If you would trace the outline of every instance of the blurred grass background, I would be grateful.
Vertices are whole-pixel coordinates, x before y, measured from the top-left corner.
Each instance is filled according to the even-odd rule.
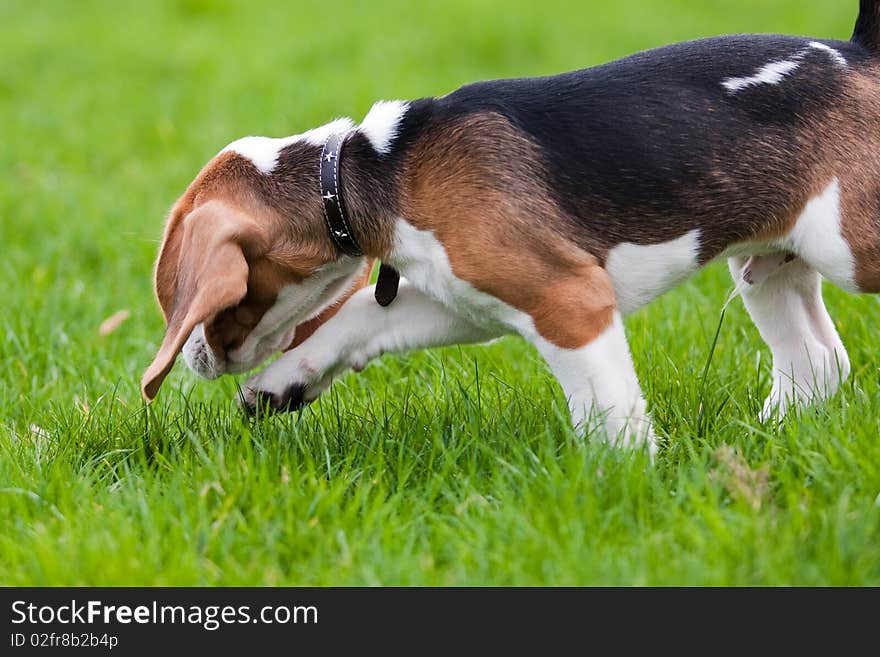
[[[877,301],[828,290],[828,303],[853,360],[854,374],[841,396],[776,428],[754,419],[768,388],[768,354],[738,301],[727,315],[705,390],[699,382],[729,283],[724,265],[715,265],[627,321],[637,366],[666,447],[653,468],[638,455],[617,454],[571,433],[563,396],[535,353],[516,339],[382,360],[361,375],[347,377],[304,414],[260,423],[242,418],[231,401],[236,381],[198,382],[179,365],[148,417],[138,397],[138,380],[161,338],[163,325],[151,291],[151,268],[166,211],[206,160],[232,139],[248,134],[291,135],[345,114],[359,120],[375,100],[442,94],[475,79],[548,74],[584,67],[669,42],[731,32],[781,32],[848,39],[856,13],[856,0],[634,0],[626,3],[495,0],[336,2],[20,2],[0,0],[0,299],[0,584],[880,584],[880,389],[876,356]],[[132,314],[111,336],[98,336],[100,321],[123,308]]]

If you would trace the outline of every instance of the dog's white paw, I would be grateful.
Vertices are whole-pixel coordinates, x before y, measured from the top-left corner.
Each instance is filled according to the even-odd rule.
[[[784,417],[791,409],[829,399],[837,390],[850,373],[850,363],[846,352],[841,343],[827,348],[823,345],[813,345],[810,350],[784,360],[785,365],[777,367],[775,360],[771,392],[765,400],[759,418],[763,423]]]
[[[601,437],[610,445],[624,449],[636,449],[646,448],[652,460],[657,452],[658,446],[658,440],[654,431],[652,422],[647,412],[645,401],[640,398],[630,414],[621,416],[611,412],[596,412],[591,410],[587,412],[579,412],[581,407],[573,405],[573,422],[577,430],[583,431],[597,430],[597,437]]]
[[[615,416],[614,412],[610,413],[605,421],[609,436],[616,436],[614,444],[627,449],[639,449],[646,447],[652,460],[657,452],[657,440],[650,417],[647,412],[647,403],[639,396],[630,413],[625,416]]]
[[[301,362],[294,367],[289,367],[289,362],[283,357],[264,370],[246,381],[241,388],[240,402],[244,409],[251,414],[267,411],[274,413],[280,413],[298,410],[318,398],[329,386],[332,378],[330,374],[323,375]]]
[[[654,431],[652,422],[646,414],[639,414],[625,419],[623,425],[619,428],[615,444],[626,449],[637,449],[646,448],[652,461],[653,461],[658,449],[658,440]]]

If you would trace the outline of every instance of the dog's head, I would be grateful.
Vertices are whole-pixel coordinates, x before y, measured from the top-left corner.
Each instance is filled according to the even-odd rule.
[[[234,142],[208,163],[171,210],[155,269],[155,291],[168,327],[160,349],[141,380],[143,397],[152,400],[181,350],[190,369],[201,376],[213,379],[225,373],[241,373],[257,366],[274,353],[301,342],[353,292],[368,283],[370,263],[367,259],[340,256],[327,233],[316,179],[321,146],[329,131],[340,127],[332,125],[288,139],[248,138]]]

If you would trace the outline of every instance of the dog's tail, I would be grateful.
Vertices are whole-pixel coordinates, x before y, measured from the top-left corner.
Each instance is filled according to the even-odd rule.
[[[867,49],[872,53],[876,55],[880,55],[880,0],[860,0],[860,11],[855,26],[853,35],[851,40]]]

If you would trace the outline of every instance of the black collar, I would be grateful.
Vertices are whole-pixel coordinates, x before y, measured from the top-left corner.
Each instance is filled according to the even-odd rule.
[[[320,168],[320,190],[324,208],[324,215],[331,238],[342,252],[350,256],[361,256],[363,252],[357,243],[347,219],[345,209],[345,203],[341,191],[339,172],[342,147],[346,139],[350,135],[351,131],[331,134],[325,142],[321,153]]]
[[[320,162],[320,191],[323,202],[325,220],[332,240],[343,253],[350,256],[362,256],[363,251],[356,240],[346,214],[346,206],[340,183],[340,166],[342,147],[353,130],[330,134],[322,147]],[[375,298],[382,307],[389,305],[397,295],[399,280],[399,272],[382,262],[376,285]]]

